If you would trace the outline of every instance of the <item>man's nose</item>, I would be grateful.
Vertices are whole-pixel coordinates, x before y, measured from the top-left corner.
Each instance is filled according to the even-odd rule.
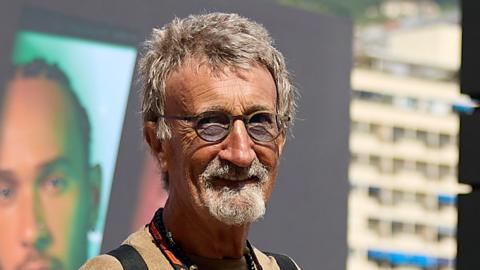
[[[22,197],[20,213],[21,219],[20,233],[21,241],[22,245],[27,248],[34,248],[40,251],[46,249],[50,245],[51,241],[51,236],[46,226],[42,211],[41,202],[34,197],[36,196],[32,194],[31,196]]]
[[[225,140],[222,149],[219,153],[219,158],[223,160],[228,161],[240,167],[247,167],[251,165],[256,156],[256,154],[253,148],[254,144],[247,131],[245,124],[242,121],[238,120],[233,122],[230,133]]]

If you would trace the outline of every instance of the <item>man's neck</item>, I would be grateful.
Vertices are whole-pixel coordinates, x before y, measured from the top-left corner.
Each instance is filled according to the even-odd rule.
[[[209,215],[207,210],[194,211],[189,207],[174,207],[172,202],[167,201],[163,213],[163,217],[164,223],[168,231],[172,233],[174,241],[182,248],[184,252],[207,258],[217,259],[230,258],[240,258],[244,255],[246,246],[246,241],[248,234],[249,225],[233,226],[226,225]]]

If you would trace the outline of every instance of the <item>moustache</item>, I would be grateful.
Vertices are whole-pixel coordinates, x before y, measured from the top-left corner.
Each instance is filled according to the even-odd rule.
[[[231,181],[241,181],[249,179],[256,178],[259,183],[265,183],[268,179],[268,171],[267,167],[260,162],[256,157],[249,167],[240,167],[235,165],[230,162],[226,161],[222,161],[219,157],[215,157],[207,166],[201,176],[204,180],[206,184],[212,184],[214,180],[219,178]]]

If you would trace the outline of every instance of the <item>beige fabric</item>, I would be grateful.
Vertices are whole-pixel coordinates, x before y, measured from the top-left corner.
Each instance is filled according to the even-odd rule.
[[[132,246],[140,253],[146,264],[149,270],[171,270],[173,269],[166,258],[155,244],[147,228],[145,227],[130,235],[124,242],[124,244],[128,244]],[[84,264],[79,270],[122,270],[123,268],[117,259],[109,255],[101,255],[91,259]],[[280,270],[274,258],[266,255],[254,247],[254,252],[259,262],[264,270]]]
[[[199,269],[218,270],[222,270],[226,269],[233,270],[243,270],[247,269],[247,264],[244,256],[238,259],[214,259],[202,257],[190,254],[186,254],[192,263],[196,265]]]
[[[144,260],[149,270],[169,270],[173,269],[166,258],[155,244],[151,235],[146,227],[143,228],[132,234],[122,243],[124,244],[128,244],[134,247],[140,254]],[[123,268],[115,257],[108,255],[101,255],[88,260],[79,270],[105,270],[109,269],[114,270],[122,270]]]
[[[258,261],[264,270],[280,270],[280,269],[276,262],[274,258],[263,253],[258,250],[259,249],[254,248],[254,252],[258,260]]]

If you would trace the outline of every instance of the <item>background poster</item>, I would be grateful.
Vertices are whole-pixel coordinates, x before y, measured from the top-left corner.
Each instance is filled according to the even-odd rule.
[[[2,101],[3,108],[0,132],[3,139],[4,152],[0,153],[0,171],[14,172],[29,171],[10,154],[21,150],[23,157],[42,165],[45,171],[47,161],[45,151],[52,144],[65,148],[48,167],[50,172],[32,173],[32,177],[0,177],[0,190],[5,216],[23,223],[28,219],[33,224],[31,242],[42,246],[28,251],[15,248],[23,234],[4,227],[4,233],[13,237],[0,237],[0,248],[5,255],[0,257],[0,267],[7,270],[11,267],[27,266],[33,263],[56,269],[76,269],[85,259],[99,252],[124,119],[137,52],[135,46],[83,37],[70,19],[63,23],[57,20],[56,25],[65,25],[67,31],[58,31],[58,26],[51,29],[48,22],[41,26],[35,25],[34,30],[28,27],[35,18],[35,12],[29,9],[22,17],[22,26],[15,34],[11,62],[13,69],[7,81],[5,97]],[[20,135],[31,131],[31,137],[9,136],[8,130],[15,132],[11,119],[24,112],[23,122],[35,121],[26,128],[18,129]],[[83,172],[73,173],[82,158],[72,158],[78,149],[87,149],[86,165],[82,167]],[[45,77],[52,87],[60,89],[56,95],[51,94],[53,90],[32,89]],[[46,135],[33,127],[42,126],[47,127],[52,123],[51,132]],[[21,91],[32,93],[21,102],[14,101]],[[63,124],[71,111],[73,115],[82,114],[86,117],[76,117],[68,124]],[[75,140],[78,129],[83,133],[87,140]],[[93,216],[93,220],[87,228],[75,225],[84,223]],[[26,201],[27,190],[32,190],[34,200]],[[91,181],[94,177],[96,182],[91,185],[84,185],[74,182]],[[64,34],[78,31],[79,35]],[[30,89],[15,90],[22,87],[30,87]],[[85,242],[84,249],[78,242]],[[18,68],[23,69],[20,78]],[[43,90],[47,96],[41,96]]]

